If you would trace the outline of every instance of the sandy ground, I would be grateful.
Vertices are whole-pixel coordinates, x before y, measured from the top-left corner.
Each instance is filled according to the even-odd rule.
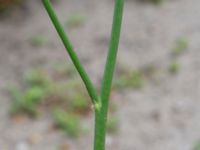
[[[175,41],[178,37],[184,36],[188,38],[189,42],[189,49],[177,59],[181,66],[178,75],[161,74],[157,83],[148,82],[142,90],[125,90],[117,94],[113,99],[116,99],[120,107],[117,114],[120,118],[120,130],[117,136],[108,136],[107,144],[108,150],[191,150],[195,143],[200,140],[200,113],[199,109],[200,103],[200,53],[199,49],[200,45],[200,0],[180,0],[168,1],[160,7],[147,3],[141,3],[130,0],[126,1],[124,19],[121,42],[119,49],[119,62],[126,64],[132,69],[138,68],[152,63],[157,65],[162,68],[166,68],[170,61],[170,53]],[[88,150],[92,149],[92,132],[79,139],[75,140],[68,138],[59,132],[49,132],[48,127],[51,120],[47,114],[35,121],[29,119],[22,124],[14,124],[8,114],[10,103],[10,99],[5,89],[8,82],[19,82],[25,70],[36,65],[44,65],[56,61],[66,61],[70,62],[69,58],[65,51],[40,2],[30,2],[30,13],[22,13],[22,17],[14,14],[9,18],[1,20],[0,25],[0,123],[0,150],[55,150],[61,145],[65,144],[69,145],[71,150],[77,150],[79,149]],[[110,32],[113,6],[113,1],[103,0],[99,1],[95,0],[61,0],[55,7],[63,23],[69,15],[73,13],[81,13],[87,17],[87,21],[84,26],[74,29],[68,29],[69,35],[81,59],[84,63],[95,84],[99,85],[99,80],[101,79],[106,56],[108,40]],[[42,33],[49,37],[49,43],[40,47],[35,47],[30,44],[29,38],[37,33]],[[93,120],[89,119],[86,123],[92,127]],[[36,142],[31,142],[35,138],[40,140]]]

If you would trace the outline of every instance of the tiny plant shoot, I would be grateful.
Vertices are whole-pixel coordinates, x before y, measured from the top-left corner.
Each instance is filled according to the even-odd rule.
[[[109,104],[109,100],[112,82],[114,70],[116,62],[118,48],[120,36],[121,27],[123,12],[124,0],[115,0],[115,6],[113,19],[113,23],[111,36],[108,53],[107,60],[104,72],[104,75],[102,83],[101,90],[100,94],[97,94],[96,90],[88,75],[85,70],[76,53],[74,50],[72,45],[61,24],[54,10],[52,5],[49,0],[42,0],[44,6],[47,12],[65,47],[74,65],[83,81],[85,86],[92,101],[94,107],[95,113],[95,125],[94,146],[94,150],[105,150],[106,129],[107,127],[107,117]]]

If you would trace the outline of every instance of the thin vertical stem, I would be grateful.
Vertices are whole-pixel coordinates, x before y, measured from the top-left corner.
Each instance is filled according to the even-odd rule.
[[[110,43],[109,50],[107,58],[107,60],[104,72],[104,76],[102,84],[101,95],[102,101],[107,100],[109,97],[110,92],[112,83],[114,69],[115,69],[116,60],[120,37],[121,28],[123,12],[124,0],[115,0],[115,10],[113,20],[113,25],[112,30]]]
[[[49,0],[42,0],[43,4],[47,11],[50,18],[58,33],[67,51],[68,52],[71,59],[80,75],[83,81],[90,96],[92,100],[93,104],[99,103],[98,102],[98,95],[97,97],[96,91],[90,79],[81,63],[76,53],[75,52],[73,47],[62,26],[58,19],[58,18],[54,10],[52,5]]]
[[[54,11],[52,6],[49,0],[42,0],[45,7],[63,43],[72,60],[82,79],[94,104],[95,104],[95,129],[94,150],[105,150],[106,129],[107,117],[108,107],[109,103],[109,99],[111,88],[114,70],[115,67],[118,48],[120,36],[121,27],[123,12],[124,0],[115,0],[115,8],[114,13],[112,30],[111,37],[108,54],[107,60],[104,72],[104,75],[102,83],[101,92],[100,98],[97,97],[96,91],[91,81],[83,67],[70,42]]]
[[[115,0],[115,8],[114,13],[112,30],[110,43],[109,48],[106,65],[105,67],[104,76],[102,84],[101,93],[101,102],[102,106],[100,110],[96,110],[95,115],[95,135],[94,150],[105,150],[106,131],[107,117],[109,101],[109,99],[111,88],[114,70],[116,62],[118,48],[119,44],[121,28],[123,12],[124,0]]]

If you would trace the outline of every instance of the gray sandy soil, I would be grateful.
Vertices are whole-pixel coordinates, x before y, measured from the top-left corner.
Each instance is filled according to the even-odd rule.
[[[120,132],[115,136],[109,135],[107,139],[107,149],[112,150],[191,150],[195,143],[200,140],[200,77],[200,0],[182,0],[166,1],[162,6],[158,6],[148,3],[141,3],[132,0],[126,1],[123,26],[118,61],[128,65],[133,70],[151,64],[155,64],[164,70],[170,62],[170,52],[174,45],[174,41],[179,37],[185,36],[189,41],[189,47],[187,51],[177,59],[180,65],[180,70],[177,75],[171,75],[166,72],[160,74],[156,82],[148,81],[142,90],[135,90],[131,89],[120,92],[112,98],[116,100],[119,106],[117,114],[120,119]],[[93,133],[91,132],[76,140],[71,139],[67,137],[61,132],[53,132],[49,131],[49,127],[52,121],[49,115],[45,115],[36,120],[27,120],[20,124],[14,124],[9,115],[10,99],[5,89],[8,82],[20,82],[21,77],[26,70],[36,65],[46,65],[56,61],[63,61],[70,62],[69,58],[65,51],[40,2],[30,2],[30,12],[28,17],[24,12],[21,18],[15,14],[14,16],[0,21],[0,121],[0,150],[55,150],[61,145],[69,145],[71,150],[92,150],[92,139]],[[70,37],[81,59],[96,85],[98,86],[101,79],[106,58],[107,46],[111,28],[111,24],[113,5],[113,1],[109,0],[103,0],[99,1],[95,0],[61,0],[55,7],[58,14],[63,23],[71,13],[80,13],[87,17],[85,25],[81,27],[67,30]],[[37,33],[41,33],[47,36],[49,40],[47,44],[40,47],[35,47],[30,44],[29,38]],[[85,124],[93,129],[93,116],[90,116]],[[36,140],[36,142],[30,142]]]

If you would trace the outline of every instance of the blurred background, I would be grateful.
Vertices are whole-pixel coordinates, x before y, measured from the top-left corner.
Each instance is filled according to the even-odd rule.
[[[108,131],[106,145],[108,150],[200,150],[200,50],[200,0],[125,0],[125,8],[122,32],[117,65],[110,102],[109,118],[107,127]],[[40,0],[0,0],[0,150],[92,150],[93,130],[94,117],[90,100],[81,80],[73,66],[42,5]],[[52,0],[53,5],[81,60],[97,88],[99,89],[106,59],[108,45],[112,22],[114,0]]]

